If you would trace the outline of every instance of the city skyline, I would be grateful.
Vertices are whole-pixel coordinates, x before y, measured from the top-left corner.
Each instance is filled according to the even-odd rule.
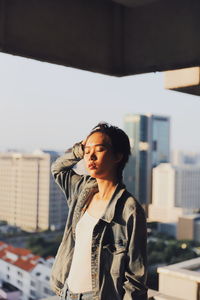
[[[162,73],[140,75],[117,78],[50,64],[4,54],[0,54],[1,104],[0,117],[1,137],[0,152],[9,149],[32,151],[38,148],[45,149],[54,149],[60,151],[64,150],[76,142],[82,140],[99,121],[105,121],[123,128],[123,119],[126,114],[152,114],[169,116],[171,120],[171,148],[194,152],[200,152],[200,141],[196,136],[197,129],[200,125],[199,113],[200,109],[200,102],[198,97],[181,93],[164,90]]]

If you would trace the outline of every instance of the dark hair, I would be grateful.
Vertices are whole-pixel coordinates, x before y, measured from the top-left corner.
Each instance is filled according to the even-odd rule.
[[[110,139],[112,147],[112,150],[114,154],[119,153],[121,153],[123,156],[121,160],[118,165],[117,172],[117,176],[120,181],[122,178],[123,169],[128,161],[130,153],[131,153],[130,148],[130,144],[129,139],[126,133],[121,129],[115,126],[113,126],[105,122],[101,122],[94,127],[90,133],[87,138],[89,138],[92,134],[96,132],[100,132],[106,134]]]

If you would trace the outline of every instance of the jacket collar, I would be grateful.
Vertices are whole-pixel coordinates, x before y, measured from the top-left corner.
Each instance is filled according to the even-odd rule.
[[[112,219],[113,220],[115,213],[116,205],[119,199],[125,191],[125,185],[122,183],[124,182],[119,182],[116,187],[114,192],[105,210],[103,215],[101,217],[102,220],[108,222],[106,223],[111,223]],[[98,185],[96,181],[96,180],[93,181],[89,183],[87,188],[94,191],[98,191]]]

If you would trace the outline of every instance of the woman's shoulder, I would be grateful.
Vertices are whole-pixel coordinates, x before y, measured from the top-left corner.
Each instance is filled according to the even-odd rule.
[[[97,187],[97,183],[95,178],[94,178],[89,175],[81,175],[80,178],[80,180],[77,185],[76,190],[77,195],[75,196],[79,196],[83,191],[84,189],[84,191],[89,189],[93,189]]]
[[[125,191],[123,195],[124,201],[124,210],[127,214],[131,214],[133,215],[138,214],[140,213],[145,214],[144,208],[142,206],[138,199],[132,195],[126,188]]]

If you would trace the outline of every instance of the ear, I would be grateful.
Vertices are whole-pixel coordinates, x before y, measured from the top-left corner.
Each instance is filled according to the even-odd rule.
[[[122,160],[123,156],[123,154],[121,153],[116,153],[115,156],[115,162],[118,163]]]

